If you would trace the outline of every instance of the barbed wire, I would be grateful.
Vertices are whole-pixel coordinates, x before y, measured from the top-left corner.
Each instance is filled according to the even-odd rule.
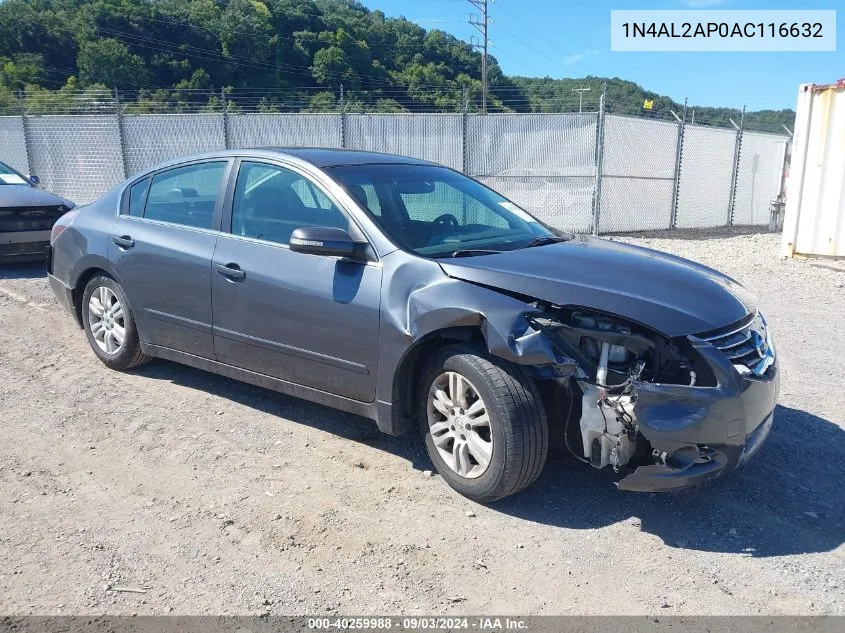
[[[397,85],[345,91],[319,86],[228,89],[151,87],[132,89],[108,90],[100,88],[20,91],[13,94],[0,92],[0,116],[98,115],[107,114],[220,114],[225,112],[232,115],[255,113],[385,113],[478,113],[480,98],[477,90],[453,86],[420,84],[413,86]],[[527,94],[515,85],[492,85],[490,89],[490,113],[549,114],[596,114],[599,110],[600,99],[598,95],[580,100],[574,93],[546,97]],[[676,114],[664,107],[652,110],[644,109],[641,101],[609,99],[605,102],[605,113],[677,123]],[[786,134],[782,125],[770,125],[746,118],[745,130]],[[695,125],[733,129],[729,121],[696,118]]]

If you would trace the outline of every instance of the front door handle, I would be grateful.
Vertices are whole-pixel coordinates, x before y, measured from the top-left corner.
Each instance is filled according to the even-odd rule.
[[[124,235],[122,236],[112,236],[111,238],[112,242],[122,248],[130,248],[134,246],[134,242],[129,235]]]
[[[215,267],[218,273],[232,280],[239,281],[245,279],[246,274],[236,263],[230,263],[228,264],[219,264]]]

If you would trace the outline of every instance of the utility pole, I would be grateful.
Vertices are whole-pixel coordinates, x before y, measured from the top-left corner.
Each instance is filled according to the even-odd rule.
[[[481,12],[481,15],[473,14],[469,15],[469,23],[472,25],[480,32],[482,40],[480,44],[471,44],[472,47],[483,51],[482,64],[482,113],[487,114],[488,76],[487,70],[488,60],[488,47],[489,43],[488,34],[488,0],[467,0]]]
[[[583,87],[579,88],[572,89],[573,92],[579,92],[579,113],[582,113],[582,109],[583,93],[589,91],[590,91],[590,87]]]

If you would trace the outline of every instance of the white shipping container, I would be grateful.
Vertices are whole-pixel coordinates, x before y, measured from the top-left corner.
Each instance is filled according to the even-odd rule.
[[[783,229],[782,254],[789,257],[800,254],[844,257],[845,253],[845,78],[829,85],[802,84],[799,88],[796,119],[792,150],[792,159],[786,185],[786,205]]]

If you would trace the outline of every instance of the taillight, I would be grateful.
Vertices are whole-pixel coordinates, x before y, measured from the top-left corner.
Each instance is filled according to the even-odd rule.
[[[58,219],[52,228],[50,238],[50,245],[54,244],[56,240],[72,223],[80,212],[76,210],[70,210],[58,218]]]

